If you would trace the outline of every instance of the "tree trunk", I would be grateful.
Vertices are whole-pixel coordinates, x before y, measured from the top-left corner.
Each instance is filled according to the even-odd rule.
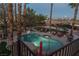
[[[71,35],[73,40],[73,32],[75,23],[76,17],[77,19],[78,8],[79,4],[76,4],[76,6],[74,12],[74,17],[72,21],[72,28],[70,33],[70,37]]]
[[[23,23],[24,21],[23,25],[26,32],[26,3],[24,3],[24,20]]]
[[[26,18],[26,3],[24,3],[24,15]]]
[[[16,2],[15,4],[15,21],[16,19]]]
[[[22,24],[21,19],[21,4],[19,2],[18,7],[18,15],[17,24],[17,28],[18,30],[17,31],[21,33],[22,29],[21,31],[21,22]],[[19,35],[20,35],[20,34],[19,33]]]
[[[9,29],[8,27],[9,32],[8,35],[9,38],[8,43],[11,47],[10,46],[12,53],[13,56],[13,13],[12,15],[13,11],[13,9],[12,11],[13,7],[12,3],[9,3],[8,6],[8,25]]]
[[[76,17],[77,19],[78,8],[79,4],[76,4],[75,11],[74,12],[74,16],[72,25],[74,28]]]
[[[53,4],[51,2],[50,13],[50,34],[51,32],[51,24],[52,16],[52,12]]]
[[[15,4],[15,29],[17,29],[17,19],[16,8],[16,2]]]
[[[3,2],[2,4],[2,19],[4,20],[4,24],[3,33],[3,39],[7,39],[7,23],[6,18],[6,14]]]
[[[20,46],[21,34],[21,30],[22,32],[21,27],[21,4],[19,2],[18,7],[18,14],[17,27],[17,33],[18,39],[17,37],[18,42],[17,40],[17,46],[18,48],[17,47],[18,55],[19,57],[21,55],[20,50]]]

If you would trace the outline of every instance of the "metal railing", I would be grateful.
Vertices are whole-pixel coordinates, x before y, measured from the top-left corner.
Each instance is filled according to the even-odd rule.
[[[58,50],[53,52],[50,54],[48,55],[51,56],[71,56],[76,54],[79,50],[79,39],[75,39],[77,40],[73,41],[70,43],[66,45]]]
[[[18,50],[18,55],[21,56],[35,56],[36,54],[26,45],[20,40],[19,40],[18,44],[18,48],[17,52]]]
[[[79,52],[79,39],[77,39],[68,44],[55,51],[50,54],[46,55],[48,54],[45,55],[50,56],[69,56],[76,55],[77,52]],[[37,56],[37,54],[30,49],[25,43],[20,40],[19,39],[17,46],[18,50],[17,48],[17,55],[20,56]],[[14,49],[14,51],[15,51],[15,50]],[[16,54],[16,53],[15,52],[15,54]]]

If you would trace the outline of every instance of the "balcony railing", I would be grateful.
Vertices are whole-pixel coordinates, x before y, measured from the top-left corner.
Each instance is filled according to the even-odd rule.
[[[68,44],[56,51],[52,52],[53,53],[49,55],[52,56],[71,56],[76,55],[76,54],[79,50],[79,39],[75,39],[77,40],[71,42],[71,43]]]
[[[25,44],[23,44],[25,43],[20,40],[19,40],[14,44],[13,45],[13,51],[12,55],[16,56],[14,55],[23,56],[35,56],[36,54]]]
[[[21,41],[20,42],[20,51],[21,55],[30,56],[35,56],[36,54],[26,45]]]
[[[46,54],[48,56],[69,56],[76,55],[76,54],[79,50],[79,39],[77,39],[68,44],[55,51],[48,55]],[[17,55],[22,56],[36,56],[38,55],[34,52],[25,44],[20,40],[18,42],[17,48],[18,46]],[[15,50],[14,49],[14,51],[15,51]]]

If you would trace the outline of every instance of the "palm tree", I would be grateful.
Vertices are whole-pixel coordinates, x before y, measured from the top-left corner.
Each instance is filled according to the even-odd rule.
[[[49,23],[50,29],[49,27],[50,34],[51,32],[51,26],[52,14],[53,3],[51,3],[50,8],[50,20],[49,18],[50,22],[50,25]],[[50,39],[48,44],[49,46],[49,51],[50,49]]]
[[[3,37],[4,35],[3,39],[6,39],[7,37],[7,26],[6,15],[4,5],[4,3],[2,3],[2,17],[4,24],[3,35],[4,33]]]
[[[15,7],[14,11],[15,10],[14,14],[15,12],[15,25],[17,25],[17,20],[16,9],[16,2],[14,7]],[[15,26],[15,30],[17,27],[18,26]]]
[[[12,15],[13,11],[13,9],[12,11],[13,7],[12,3],[9,3],[8,6],[8,24],[9,30],[8,28],[9,32],[8,36],[9,36],[8,44],[9,44],[12,46],[10,47],[12,52],[13,55],[13,13]]]
[[[27,10],[27,15],[26,13],[27,21],[26,19],[27,24],[30,28],[31,29],[33,24],[35,23],[33,23],[35,15],[36,12],[32,9],[28,7]]]
[[[24,18],[24,22],[23,20],[24,24],[23,25],[26,32],[26,3],[24,3],[24,14],[23,12],[24,16],[23,14]]]
[[[16,19],[16,2],[15,4],[15,21]]]
[[[22,32],[21,27],[21,5],[22,4],[18,3],[18,13],[17,26],[17,33],[18,39],[16,40],[18,40],[17,44],[18,42],[17,48],[18,46],[17,51],[18,51],[18,55],[20,55],[20,43],[19,42],[21,38],[20,35],[21,37],[21,30]]]
[[[21,5],[22,4],[18,3],[18,14],[17,25],[18,32],[22,33],[21,32]]]
[[[9,30],[10,36],[9,34],[11,42],[13,39],[13,13],[12,15],[13,11],[12,8],[13,10],[13,6],[10,2],[8,5],[8,22]]]
[[[73,40],[73,33],[75,22],[75,21],[77,17],[78,10],[79,4],[77,3],[70,3],[69,5],[72,7],[70,8],[74,8],[74,16],[72,22],[72,28],[70,34],[70,35],[72,38]]]
[[[26,3],[24,3],[24,16],[26,16]]]
[[[50,34],[51,32],[51,26],[52,14],[53,3],[51,3],[50,12]]]

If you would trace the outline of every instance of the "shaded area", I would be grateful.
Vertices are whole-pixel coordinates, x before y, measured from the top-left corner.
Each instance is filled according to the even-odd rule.
[[[8,44],[5,42],[1,42],[0,45],[0,56],[9,56],[11,53],[12,52],[8,49],[7,49],[6,45]]]

